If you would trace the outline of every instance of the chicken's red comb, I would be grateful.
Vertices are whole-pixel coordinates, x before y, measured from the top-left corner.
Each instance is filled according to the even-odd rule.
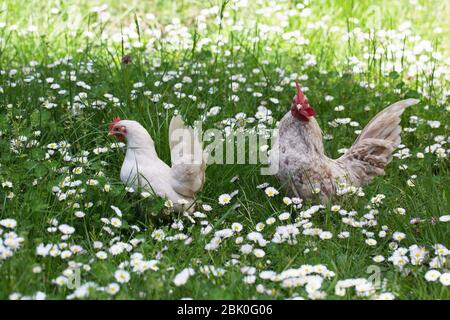
[[[115,117],[109,125],[109,131],[111,131],[115,124],[116,124],[121,121],[120,117]]]
[[[303,109],[304,108],[306,109],[311,108],[311,107],[306,97],[302,91],[299,84],[297,80],[295,81],[297,92],[297,96],[296,94],[295,101],[296,105],[301,105]]]

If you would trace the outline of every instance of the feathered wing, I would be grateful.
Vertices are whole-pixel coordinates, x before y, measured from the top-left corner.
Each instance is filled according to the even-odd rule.
[[[362,185],[368,182],[375,176],[384,174],[384,168],[391,160],[393,151],[397,148],[401,141],[400,135],[401,131],[400,123],[401,119],[401,115],[406,108],[419,102],[417,99],[407,99],[395,103],[386,108],[375,116],[365,127],[352,146],[343,156],[335,161],[344,167],[353,183],[358,185]]]
[[[169,138],[171,154],[171,174],[172,180],[171,185],[176,192],[186,197],[194,198],[195,193],[202,189],[205,179],[206,163],[199,135],[194,129],[185,125],[180,115],[172,117],[169,129]]]

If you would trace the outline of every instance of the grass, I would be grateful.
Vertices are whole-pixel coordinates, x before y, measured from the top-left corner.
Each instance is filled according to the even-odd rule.
[[[384,285],[370,297],[391,291],[397,299],[450,299],[449,291],[441,282],[428,282],[424,276],[436,254],[432,246],[439,243],[449,248],[449,222],[440,222],[438,217],[450,214],[448,132],[450,121],[448,90],[449,69],[448,24],[449,4],[443,1],[345,1],[315,1],[306,7],[311,9],[310,14],[294,1],[279,2],[275,8],[255,3],[233,10],[234,1],[145,1],[107,1],[103,13],[93,13],[91,1],[29,1],[22,4],[9,0],[2,3],[0,18],[6,25],[0,29],[0,183],[12,182],[0,188],[0,219],[12,218],[17,221],[16,233],[25,240],[10,258],[0,260],[0,299],[6,299],[44,292],[49,299],[80,298],[107,299],[177,299],[187,297],[198,299],[281,299],[308,295],[303,287],[287,288],[276,282],[257,278],[255,284],[244,283],[243,265],[255,267],[257,276],[263,270],[282,271],[307,265],[323,264],[336,275],[323,281],[322,289],[328,299],[361,299],[352,288],[342,297],[334,294],[338,280],[369,277],[368,266],[377,265]],[[401,160],[395,156],[384,177],[378,177],[364,189],[365,196],[339,198],[332,203],[348,211],[355,210],[359,219],[369,212],[368,205],[379,210],[374,227],[365,227],[378,242],[375,246],[367,246],[362,229],[345,225],[339,214],[331,211],[331,203],[310,219],[314,226],[332,232],[331,240],[299,234],[295,245],[268,243],[264,258],[240,254],[235,236],[225,239],[216,251],[204,250],[216,231],[230,227],[233,222],[240,222],[244,228],[239,234],[245,238],[258,224],[287,211],[293,215],[290,220],[266,226],[261,232],[266,240],[271,240],[278,226],[294,222],[295,216],[315,203],[306,200],[301,210],[285,205],[280,184],[275,178],[259,175],[259,165],[212,165],[207,168],[207,181],[197,201],[213,206],[195,225],[176,213],[166,222],[156,218],[163,215],[164,200],[143,198],[126,192],[119,178],[120,167],[124,158],[123,150],[110,148],[114,141],[107,137],[107,126],[113,117],[139,120],[152,135],[160,158],[169,163],[168,124],[176,109],[191,123],[202,117],[204,128],[224,128],[222,121],[242,112],[252,118],[261,104],[272,110],[273,119],[278,120],[288,111],[293,94],[292,83],[295,78],[307,75],[301,79],[324,133],[333,136],[324,142],[328,156],[337,157],[340,149],[349,147],[356,137],[355,129],[360,129],[383,107],[402,98],[417,97],[422,103],[407,110],[403,116],[403,127],[416,129],[402,132],[402,142],[412,155]],[[401,270],[387,259],[395,252],[390,246],[394,231],[406,233],[400,247],[423,246],[428,252],[427,258],[419,265],[408,264]],[[36,255],[36,248],[42,243],[81,245],[85,252],[66,258]],[[93,241],[100,241],[107,252],[114,238],[125,243],[140,238],[143,242],[131,250],[100,261]],[[124,264],[134,252],[141,252],[146,260],[158,259],[160,270],[137,274]],[[77,266],[81,268],[81,289],[76,290],[52,282]],[[131,281],[121,284],[118,294],[111,295],[99,289],[115,281],[114,272],[122,268],[131,273]],[[61,201],[51,190],[69,176],[81,181],[82,185],[62,188],[76,191]],[[189,246],[182,241],[157,241],[151,236],[155,229],[162,229],[167,236],[182,232],[193,239]],[[101,218],[115,217],[111,204],[123,212],[121,228],[113,228],[113,236],[104,230]],[[48,232],[53,218],[76,229],[70,239],[62,240],[60,231]],[[185,285],[176,286],[172,280],[182,269],[192,267],[196,272]],[[265,182],[281,191],[279,195],[269,199],[257,186]],[[224,269],[224,275],[206,275],[201,272],[202,265]],[[239,190],[227,207],[218,203],[218,196]],[[430,152],[419,158],[415,155],[439,142],[444,155]],[[182,81],[185,75],[193,82],[184,82],[181,90],[187,97],[178,98],[173,85]],[[360,125],[330,125],[336,118],[350,118]],[[206,235],[201,232],[200,220],[208,221],[214,231]],[[176,230],[171,227],[171,219],[183,220],[184,230]],[[369,200],[379,193],[387,197],[376,207]],[[133,62],[127,66],[120,62],[123,54],[130,54]],[[212,106],[222,107],[218,115],[206,116]],[[386,238],[377,236],[383,225],[388,227]],[[350,237],[341,240],[337,235],[344,230],[350,232]],[[385,262],[376,263],[371,259],[379,254],[385,257]],[[239,89],[234,93],[229,85],[240,79]],[[51,142],[59,145],[52,156],[48,153]],[[391,29],[391,38],[384,38],[378,32]],[[80,175],[70,174],[76,166],[84,169]],[[438,271],[448,273],[449,263],[445,262]],[[406,215],[395,214],[394,208],[405,208]],[[96,179],[99,185],[87,186],[87,179]],[[195,23],[197,16],[204,16],[205,25]],[[428,121],[440,121],[440,127],[432,128]],[[86,212],[85,218],[76,218],[75,211]],[[411,225],[411,218],[421,218],[423,222]],[[333,110],[340,104],[346,108],[341,113]],[[406,183],[415,174],[414,188]],[[93,152],[99,147],[108,147],[106,152]],[[0,240],[9,229],[1,227]],[[209,15],[199,10],[214,7]],[[264,284],[264,292],[255,289],[258,284]],[[103,192],[105,184],[111,185],[111,191]],[[418,73],[410,67],[420,65]],[[235,94],[240,101],[229,100]],[[273,128],[276,121],[264,125]],[[134,88],[141,81],[144,87]],[[32,272],[39,265],[41,272]],[[398,36],[406,30],[404,39]]]

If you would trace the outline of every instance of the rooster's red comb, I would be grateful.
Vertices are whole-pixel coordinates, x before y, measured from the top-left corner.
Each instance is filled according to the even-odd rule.
[[[109,125],[109,131],[111,131],[115,124],[116,124],[121,121],[120,117],[115,117]]]
[[[311,108],[311,107],[306,97],[302,91],[298,82],[299,81],[295,81],[297,92],[297,94],[295,98],[294,99],[295,104],[298,105],[300,105],[303,106],[301,107],[306,109]]]
[[[316,114],[315,110],[312,108],[308,101],[308,100],[302,91],[298,82],[298,81],[295,82],[296,86],[297,94],[294,96],[291,107],[291,112],[294,117],[302,121],[307,122],[309,121],[309,118],[315,116]]]

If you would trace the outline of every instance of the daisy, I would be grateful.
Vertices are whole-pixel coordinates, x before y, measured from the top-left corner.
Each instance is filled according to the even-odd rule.
[[[103,243],[99,241],[94,241],[93,244],[94,249],[101,249],[103,247]]]
[[[395,210],[394,208],[394,213],[401,215],[405,215],[406,211],[404,208],[396,208]]]
[[[395,233],[394,231],[393,238],[394,240],[399,242],[403,240],[404,238],[405,240],[406,235],[404,233],[396,231]]]
[[[330,232],[328,231],[324,231],[319,234],[320,239],[324,240],[328,240],[332,238],[333,236],[334,235]]]
[[[0,225],[6,228],[14,229],[17,225],[17,224],[16,220],[8,218],[9,219],[6,219],[0,220]]]
[[[42,267],[40,266],[34,266],[32,270],[33,273],[38,274],[42,272]]]
[[[195,274],[195,273],[194,269],[190,268],[186,268],[181,271],[181,272],[177,274],[173,280],[173,283],[177,286],[181,286],[186,284],[190,276]]]
[[[288,220],[290,218],[290,214],[289,212],[285,212],[281,214],[278,217],[279,220],[282,221]]]
[[[158,241],[163,241],[165,237],[165,234],[163,230],[161,229],[157,229],[153,231],[151,235],[152,238]]]
[[[74,168],[72,172],[77,175],[82,174],[83,170],[83,168],[81,167],[78,167]]]
[[[240,249],[241,253],[245,254],[246,255],[251,253],[253,248],[254,247],[250,244],[246,244],[242,245]]]
[[[338,205],[334,205],[331,207],[331,211],[334,212],[340,212],[338,211],[342,208]]]
[[[75,228],[72,227],[66,224],[63,224],[59,226],[58,229],[60,232],[66,235],[70,235],[74,233],[75,232]]]
[[[94,186],[98,185],[99,181],[98,183],[98,180],[92,179],[88,179],[86,182],[87,185]]]
[[[81,218],[85,217],[86,214],[84,212],[80,211],[76,211],[74,214],[77,218]]]
[[[270,217],[266,220],[266,224],[269,225],[271,225],[276,222],[276,219],[274,217]]]
[[[377,263],[381,263],[381,262],[385,261],[385,260],[384,256],[380,255],[376,255],[378,256],[373,257],[373,261]]]
[[[346,231],[344,231],[338,234],[338,238],[343,239],[348,238],[350,235],[350,233]]]
[[[120,283],[125,283],[129,282],[130,278],[130,274],[126,271],[122,269],[118,269],[114,274],[115,279]]]
[[[117,228],[120,228],[122,225],[122,221],[119,219],[114,217],[114,219],[113,217],[110,221],[111,225]]]
[[[103,251],[100,251],[96,253],[96,257],[101,260],[103,260],[107,259],[107,253]]]
[[[236,222],[232,224],[231,229],[235,232],[240,232],[243,228],[241,224]]]
[[[265,224],[261,222],[257,224],[255,228],[258,232],[260,232],[264,229],[265,225]]]
[[[267,187],[265,190],[266,195],[269,197],[273,197],[279,194],[279,193],[275,188],[271,187]]]
[[[220,195],[218,200],[219,204],[224,205],[226,205],[230,203],[232,197],[228,194],[223,194],[221,195]]]
[[[439,279],[440,282],[445,286],[449,286],[450,284],[450,272],[445,273],[441,274],[441,275]]]
[[[245,276],[243,280],[244,282],[244,283],[248,284],[252,284],[255,283],[256,279],[256,276],[252,275],[248,275],[246,276]]]
[[[439,271],[435,270],[429,270],[425,275],[425,279],[429,282],[434,282],[438,280],[440,278],[441,274]]]
[[[388,292],[384,293],[382,293],[376,297],[376,300],[394,300],[395,298],[395,297],[392,293]]]
[[[203,204],[202,207],[204,211],[208,212],[212,210],[212,207],[211,206],[207,204]]]
[[[265,256],[265,252],[261,249],[255,249],[254,248],[253,253],[257,258],[263,258]]]
[[[107,287],[106,285],[105,292],[106,292],[110,295],[114,295],[118,293],[120,289],[120,286],[116,283],[110,283]]]

